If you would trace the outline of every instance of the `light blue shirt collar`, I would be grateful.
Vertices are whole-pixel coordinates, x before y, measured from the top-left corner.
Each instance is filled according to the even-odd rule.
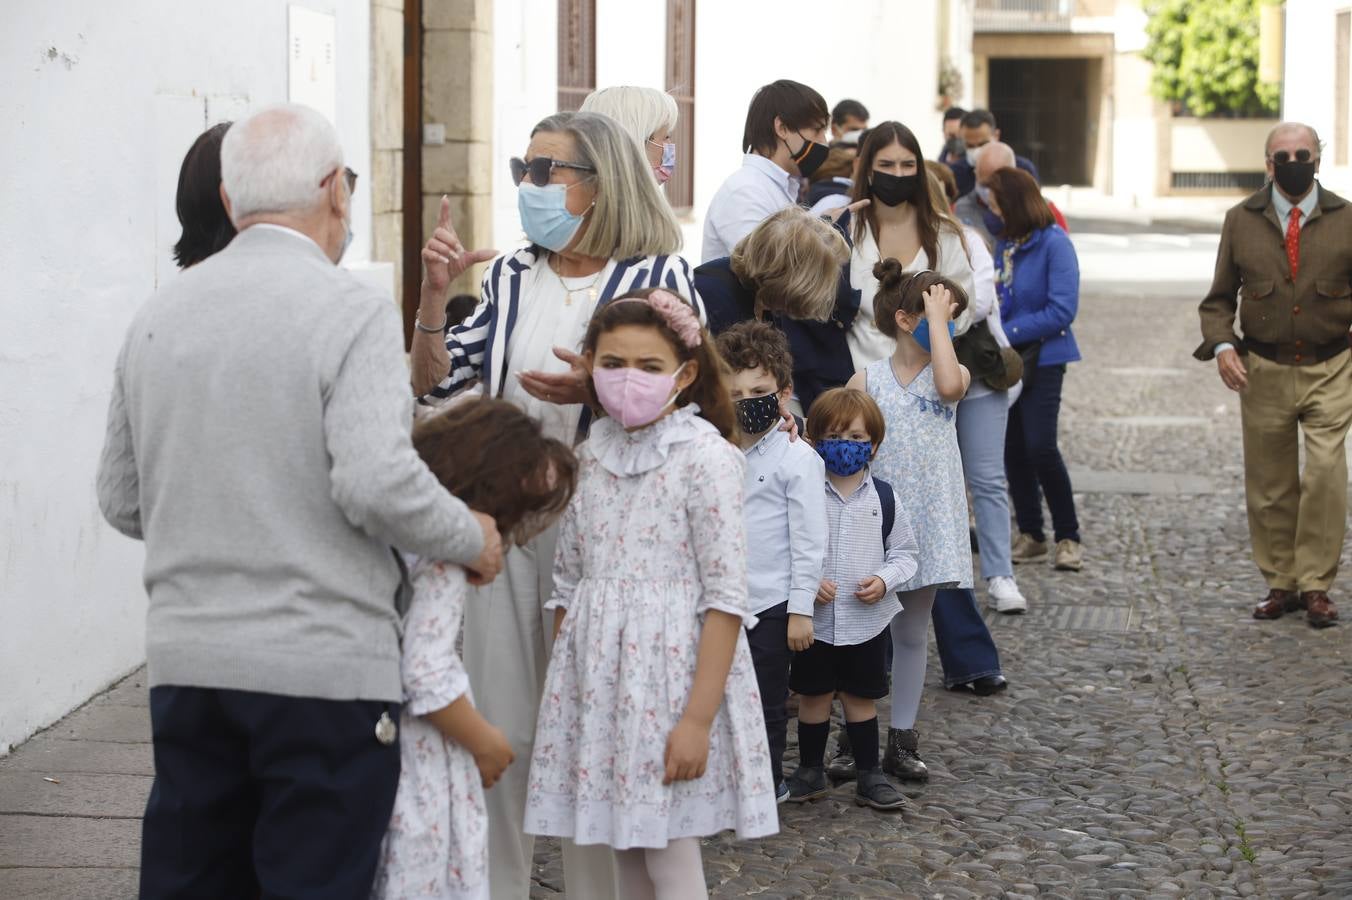
[[[1301,210],[1300,225],[1302,229],[1318,204],[1319,186],[1317,181],[1307,195],[1297,204],[1293,204],[1274,184],[1271,189],[1272,200],[1274,209],[1282,225],[1283,233],[1289,226],[1289,218],[1293,207]]]
[[[776,187],[783,191],[790,203],[797,203],[800,185],[797,178],[786,171],[767,157],[753,153],[744,154],[743,166],[757,170],[763,173],[773,181]]]

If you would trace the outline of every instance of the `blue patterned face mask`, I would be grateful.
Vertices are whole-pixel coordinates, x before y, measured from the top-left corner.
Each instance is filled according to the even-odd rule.
[[[873,447],[870,441],[855,441],[839,439],[828,439],[815,442],[816,450],[823,459],[826,468],[830,473],[840,476],[847,476],[855,474],[867,466],[873,454]]]
[[[927,354],[931,352],[929,323],[927,319],[922,318],[922,320],[912,333],[912,337]],[[951,321],[948,324],[948,331],[950,339],[954,338],[955,332],[955,323]]]

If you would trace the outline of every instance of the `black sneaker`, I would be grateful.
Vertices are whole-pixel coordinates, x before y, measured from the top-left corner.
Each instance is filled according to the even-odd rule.
[[[782,804],[789,799],[789,787],[786,781],[781,780],[776,787],[776,800],[777,804]]]
[[[853,781],[856,776],[856,763],[847,734],[843,729],[838,733],[835,753],[826,769],[828,775],[834,782]]]
[[[928,769],[918,753],[918,733],[913,729],[899,729],[889,728],[887,746],[882,768],[886,773],[905,781],[927,781],[929,777]]]
[[[856,786],[855,801],[857,805],[870,807],[884,811],[893,811],[902,809],[907,805],[907,801],[897,788],[890,783],[879,767],[869,772],[859,773]]]
[[[819,767],[806,767],[800,766],[788,779],[788,793],[787,802],[794,803],[801,803],[826,797],[829,792],[823,768]]]

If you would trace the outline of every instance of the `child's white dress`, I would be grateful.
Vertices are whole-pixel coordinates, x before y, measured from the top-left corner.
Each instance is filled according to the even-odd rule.
[[[762,837],[778,831],[777,810],[757,682],[744,631],[739,632],[722,704],[711,728],[707,769],[702,778],[663,785],[667,739],[684,712],[695,672],[703,612],[714,609],[740,616],[749,623],[742,496],[745,464],[742,452],[720,436],[691,406],[681,408],[653,425],[628,434],[612,418],[599,419],[581,449],[579,489],[563,519],[554,569],[554,592],[548,606],[568,609],[548,667],[531,767],[525,821],[526,833],[569,837],[579,844],[605,844],[618,849],[665,847],[670,839],[710,835],[732,827],[740,838]]]
[[[470,690],[468,678],[456,648],[466,591],[466,575],[460,567],[436,562],[418,561],[410,571],[414,595],[404,623],[402,670],[404,699],[399,726],[401,773],[393,811],[372,891],[375,898],[477,900],[488,897],[487,818],[481,778],[471,753],[418,716],[446,707]]]

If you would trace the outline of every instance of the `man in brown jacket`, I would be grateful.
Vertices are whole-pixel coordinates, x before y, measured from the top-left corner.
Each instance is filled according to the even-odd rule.
[[[1265,149],[1268,185],[1226,213],[1213,284],[1200,306],[1203,341],[1194,355],[1201,360],[1215,358],[1224,384],[1241,395],[1246,496],[1253,556],[1271,591],[1252,613],[1256,619],[1273,619],[1303,608],[1312,627],[1335,625],[1338,613],[1327,592],[1336,576],[1346,527],[1348,480],[1345,441],[1352,419],[1352,353],[1348,353],[1352,313],[1352,207],[1313,180],[1319,166],[1320,143],[1312,127],[1287,122],[1272,130]],[[1298,432],[1303,432],[1306,460],[1303,476],[1298,468]],[[1242,337],[1234,330],[1237,309]]]

